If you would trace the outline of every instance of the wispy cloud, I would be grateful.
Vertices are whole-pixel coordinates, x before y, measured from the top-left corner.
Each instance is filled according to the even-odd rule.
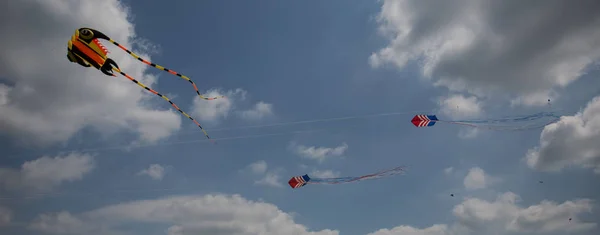
[[[269,171],[271,172],[267,172],[262,179],[255,181],[256,184],[274,187],[280,188],[284,186],[283,185],[280,174],[278,173],[281,171]]]
[[[454,170],[454,168],[452,167],[447,167],[449,168],[445,168],[444,171],[445,174],[452,174]]]
[[[254,104],[251,108],[244,110],[242,106],[247,97],[247,91],[240,88],[233,90],[223,91],[220,89],[212,89],[206,92],[204,96],[209,97],[213,97],[225,95],[227,97],[209,101],[207,101],[195,96],[191,110],[191,114],[198,118],[199,120],[212,123],[217,123],[222,119],[228,119],[232,113],[237,113],[239,117],[248,120],[258,120],[273,115],[273,105],[262,101]]]
[[[268,168],[267,162],[263,160],[259,160],[259,161],[252,163],[247,167],[255,174],[264,174]]]
[[[309,174],[311,177],[320,178],[333,178],[340,177],[341,173],[337,171],[329,170],[314,170]]]
[[[283,185],[280,174],[283,169],[279,168],[269,170],[267,162],[263,160],[259,160],[246,166],[241,172],[246,172],[251,171],[249,172],[260,177],[259,179],[254,181],[255,184],[260,185],[274,187],[283,187]]]
[[[338,146],[334,147],[324,147],[310,146],[300,145],[295,142],[291,142],[289,146],[292,152],[304,158],[315,160],[321,163],[329,158],[342,156],[347,150],[349,146],[345,142]]]
[[[162,166],[158,164],[152,164],[146,169],[144,169],[137,173],[139,175],[146,175],[150,177],[155,180],[162,180],[164,177],[166,172],[165,167]]]
[[[213,89],[208,91],[203,94],[206,97],[215,97],[225,95],[227,98],[219,98],[221,99],[212,100],[209,102],[198,97],[194,97],[191,113],[198,119],[203,121],[216,122],[221,118],[227,118],[231,111],[231,110],[235,108],[235,102],[239,100],[245,100],[247,92],[240,88],[234,90],[230,90],[225,92],[219,89]]]
[[[256,103],[254,107],[248,110],[242,111],[240,115],[241,115],[242,118],[250,120],[258,120],[273,115],[273,105],[261,101],[257,103]]]

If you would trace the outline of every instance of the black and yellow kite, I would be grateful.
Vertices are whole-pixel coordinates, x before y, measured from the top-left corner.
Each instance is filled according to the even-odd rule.
[[[169,99],[165,96],[150,88],[120,70],[116,62],[110,58],[107,57],[108,51],[100,42],[99,39],[103,39],[108,41],[123,50],[136,59],[150,66],[170,73],[186,80],[191,83],[197,94],[201,98],[205,100],[213,100],[219,98],[224,98],[224,96],[208,98],[203,96],[199,91],[195,83],[188,77],[179,73],[141,58],[137,55],[104,34],[96,30],[89,28],[81,28],[76,30],[68,43],[68,48],[67,57],[71,62],[76,63],[84,67],[93,67],[99,70],[103,73],[109,76],[116,76],[113,71],[118,73],[127,78],[136,84],[150,92],[162,98],[168,102],[177,110],[182,114],[194,122],[201,129],[208,139],[211,139],[206,132],[198,122],[182,110]]]

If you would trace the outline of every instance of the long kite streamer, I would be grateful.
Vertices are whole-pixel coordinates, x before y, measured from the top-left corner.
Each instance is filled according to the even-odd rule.
[[[439,120],[436,115],[423,115],[425,114],[415,115],[411,121],[415,127],[429,127],[433,126],[438,122],[468,126],[478,128],[493,130],[524,130],[537,129],[558,121],[561,117],[553,112],[539,112],[531,115],[508,117],[493,119],[484,119],[462,120]]]
[[[114,44],[126,52],[133,57],[146,64],[153,67],[170,73],[186,80],[190,82],[200,98],[207,100],[213,100],[219,97],[207,98],[201,95],[197,88],[196,84],[188,77],[179,73],[141,58],[126,48],[99,31],[89,28],[79,28],[68,42],[68,47],[67,58],[72,62],[77,63],[84,67],[90,67],[92,66],[108,76],[116,76],[113,71],[118,73],[148,91],[162,98],[168,102],[178,111],[183,115],[193,121],[203,132],[208,139],[210,139],[209,135],[199,123],[189,115],[180,109],[178,106],[165,96],[152,89],[120,70],[116,62],[107,57],[108,50],[100,43],[99,39],[104,39]]]
[[[367,175],[360,176],[356,177],[349,177],[327,178],[311,178],[306,174],[302,176],[295,176],[291,178],[288,182],[291,188],[299,188],[304,186],[308,184],[338,184],[354,182],[371,179],[374,179],[391,176],[399,174],[403,174],[405,170],[405,167],[402,166],[390,169]]]
[[[208,139],[210,139],[209,135],[207,133],[201,125],[193,118],[185,112],[180,109],[177,105],[170,100],[170,99],[154,90],[148,87],[127,74],[123,72],[117,67],[118,68],[113,68],[114,71],[119,73],[123,76],[127,78],[139,86],[158,96],[162,98],[168,102],[177,110],[183,115],[188,118],[198,126],[202,131]],[[112,75],[115,76],[116,78],[116,75]]]
[[[219,98],[225,98],[225,96],[211,97],[204,97],[199,91],[195,83],[188,77],[177,72],[159,65],[153,63],[140,57],[112,39],[109,38],[108,41],[112,43],[118,47],[123,50],[136,59],[150,66],[166,72],[170,73],[183,79],[186,80],[191,83],[197,94],[200,98],[207,100],[213,100]]]

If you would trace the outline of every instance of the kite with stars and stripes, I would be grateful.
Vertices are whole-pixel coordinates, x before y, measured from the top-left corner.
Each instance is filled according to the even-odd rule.
[[[529,115],[508,117],[492,119],[452,120],[439,120],[436,115],[425,115],[423,114],[415,115],[411,121],[412,124],[417,127],[429,127],[434,126],[437,122],[441,122],[472,127],[493,130],[528,130],[541,128],[558,121],[561,117],[553,112],[541,112]]]
[[[120,48],[139,61],[153,67],[170,73],[190,82],[199,97],[205,100],[213,100],[219,98],[225,98],[225,96],[215,97],[204,97],[199,91],[195,83],[188,77],[172,70],[143,59],[128,49],[101,32],[90,28],[78,28],[68,42],[67,58],[72,62],[76,63],[84,67],[93,67],[99,70],[103,73],[109,76],[116,76],[113,71],[120,74],[134,83],[148,91],[162,98],[171,104],[171,106],[195,123],[203,132],[208,139],[210,138],[202,126],[194,119],[189,115],[183,111],[167,97],[141,83],[129,75],[120,70],[115,61],[107,57],[108,51],[105,46],[100,43],[99,39],[106,40]]]
[[[405,167],[400,166],[402,167],[398,167],[363,176],[351,177],[326,178],[310,178],[307,174],[300,176],[295,176],[291,178],[288,182],[291,188],[299,188],[304,186],[308,184],[340,184],[354,182],[371,179],[375,179],[405,173]]]

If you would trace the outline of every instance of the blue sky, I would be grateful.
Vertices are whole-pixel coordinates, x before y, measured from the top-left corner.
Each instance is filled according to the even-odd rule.
[[[569,6],[560,31],[551,30],[553,3],[541,10],[536,6],[499,3],[497,10],[469,2],[463,10],[453,6],[431,7],[420,1],[349,1],[297,2],[267,1],[180,1],[172,5],[130,1],[89,1],[11,3],[2,15],[15,21],[3,21],[1,30],[15,33],[0,37],[6,50],[0,61],[0,144],[4,153],[0,161],[0,230],[10,234],[310,234],[483,234],[596,234],[599,219],[595,204],[600,195],[596,185],[600,168],[600,151],[595,143],[600,140],[600,100],[595,62],[600,56],[596,46],[600,33],[591,19],[599,19],[582,5]],[[203,93],[229,95],[227,100],[199,101],[188,83],[174,76],[145,66],[109,44],[110,55],[124,70],[172,98],[173,102],[199,120],[218,144],[212,146],[193,123],[171,110],[166,102],[143,91],[121,77],[112,78],[68,62],[64,57],[66,41],[76,28],[86,26],[98,29],[154,62],[191,77]],[[508,116],[548,110],[546,100],[566,118],[544,129],[519,132],[477,131],[443,123],[430,128],[415,128],[409,121],[416,113],[429,112],[446,119]],[[344,176],[357,176],[400,165],[409,167],[405,175],[341,185],[312,185],[292,190],[286,183],[293,176],[319,171]],[[521,8],[514,18],[534,16],[544,20],[518,27],[500,18],[510,8]],[[397,115],[330,121],[320,119],[389,113],[405,112]],[[264,202],[255,205],[229,197],[218,203],[206,197],[237,194],[246,200]],[[316,122],[254,128],[241,128],[305,120]],[[49,36],[40,44],[26,36],[35,33]],[[16,12],[37,12],[27,20]],[[146,146],[129,148],[110,148],[141,143]],[[153,174],[140,173],[155,164]],[[468,13],[483,23],[474,24]],[[26,55],[35,48],[39,56]],[[14,61],[29,62],[29,68]],[[560,34],[574,38],[567,42]]]

